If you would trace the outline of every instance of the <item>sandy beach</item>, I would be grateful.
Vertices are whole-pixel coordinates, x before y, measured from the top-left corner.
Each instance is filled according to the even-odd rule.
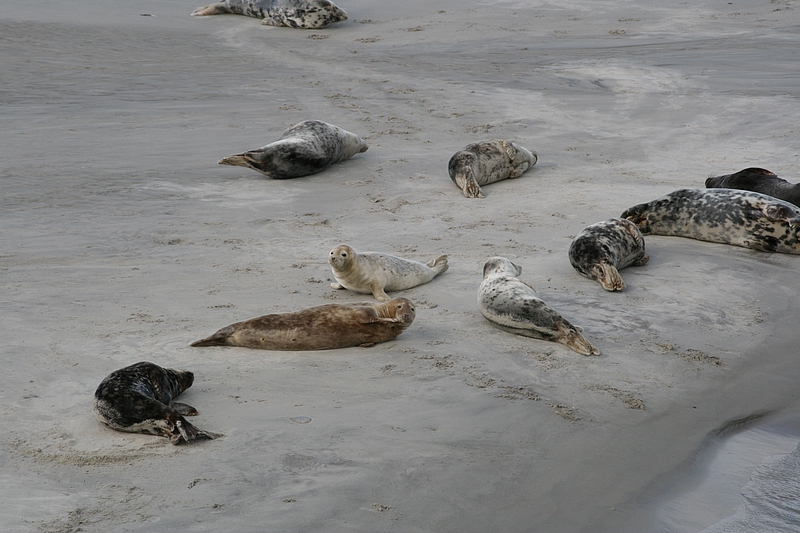
[[[42,0],[0,5],[0,325],[4,341],[0,387],[0,529],[7,532],[618,532],[758,531],[763,519],[743,488],[758,465],[795,451],[800,441],[798,257],[672,237],[646,236],[649,264],[621,271],[627,290],[612,294],[571,268],[566,250],[582,228],[680,188],[702,187],[706,177],[763,167],[794,183],[800,181],[800,2],[792,0],[675,3],[649,1],[340,1],[350,19],[317,31],[270,27],[243,16],[190,17],[203,1]],[[188,347],[224,325],[265,314],[372,297],[332,289],[328,252],[339,243],[422,261],[447,253],[451,268],[432,282],[400,293],[417,304],[417,319],[397,340],[367,348],[296,352]],[[93,392],[108,373],[141,360],[194,372],[195,384],[179,398],[200,411],[191,423],[225,437],[178,447],[159,437],[112,431],[92,414]],[[484,262],[499,254],[523,266],[520,278],[585,334],[602,355],[583,357],[563,346],[493,329],[475,306]],[[315,176],[279,181],[247,169],[216,165],[220,157],[272,143],[290,125],[308,119],[324,120],[364,137],[370,149]],[[486,185],[484,199],[466,199],[447,175],[447,160],[468,143],[501,138],[537,151],[539,162],[520,178]],[[725,442],[768,421],[782,433],[738,444],[743,460],[714,462]],[[800,518],[790,513],[763,530],[796,532]]]

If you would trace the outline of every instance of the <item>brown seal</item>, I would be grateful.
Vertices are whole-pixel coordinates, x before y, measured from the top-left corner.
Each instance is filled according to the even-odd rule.
[[[346,289],[365,294],[372,294],[377,299],[384,302],[391,299],[384,291],[395,291],[409,289],[428,282],[448,269],[447,255],[441,255],[425,264],[379,252],[367,252],[357,253],[350,245],[340,244],[331,250],[328,260],[337,283],[331,283],[333,289]]]
[[[372,345],[394,339],[411,325],[415,317],[415,305],[407,298],[396,298],[385,303],[362,302],[349,304],[328,304],[295,312],[271,314],[232,324],[201,340],[191,343],[194,347],[217,346],[235,346],[258,349],[277,350],[318,350]]]
[[[800,184],[793,184],[779,177],[771,171],[760,168],[747,168],[733,174],[711,177],[706,180],[705,184],[706,188],[725,188],[745,190],[756,192],[789,202],[800,207]]]
[[[197,410],[191,406],[172,400],[192,385],[194,377],[192,372],[164,368],[149,362],[141,362],[113,372],[102,381],[95,392],[94,411],[99,420],[113,429],[127,432],[146,433],[167,437],[175,444],[203,439],[215,439],[222,435],[201,430],[185,420],[184,416],[193,416],[198,414]]]

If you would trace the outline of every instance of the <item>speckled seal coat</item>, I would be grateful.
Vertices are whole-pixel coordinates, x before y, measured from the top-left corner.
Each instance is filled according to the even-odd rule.
[[[186,421],[184,417],[197,415],[197,410],[190,406],[172,400],[192,385],[194,377],[192,372],[164,368],[149,362],[141,362],[113,372],[102,381],[95,392],[94,411],[99,420],[113,429],[129,432],[146,433],[167,437],[175,444],[203,439],[214,439],[222,435],[201,430]]]
[[[643,234],[678,236],[712,242],[729,244],[761,251],[794,254],[800,254],[800,241],[797,236],[800,223],[800,208],[789,203],[757,192],[729,189],[713,189],[681,189],[653,201],[637,205],[624,211],[621,216],[635,223]]]
[[[224,165],[240,166],[250,168],[274,179],[289,179],[318,173],[336,163],[346,160],[359,153],[364,152],[368,149],[366,142],[356,135],[337,126],[316,120],[309,120],[294,125],[285,130],[278,140],[261,148],[224,157],[218,163]]]
[[[379,252],[357,252],[347,244],[340,244],[330,251],[328,260],[337,283],[330,284],[335,289],[347,289],[360,293],[371,294],[380,301],[387,301],[391,298],[384,291],[395,291],[408,289],[428,282],[448,269],[447,255],[442,255],[425,264]]]
[[[415,307],[409,299],[397,298],[384,303],[363,302],[348,304],[329,304],[289,313],[271,314],[232,324],[201,340],[191,343],[194,347],[217,346],[236,346],[248,348],[274,350],[319,350],[371,345],[392,340],[410,326],[415,317]]]
[[[599,350],[587,341],[582,334],[582,329],[570,323],[538,297],[534,289],[517,278],[522,270],[520,266],[503,257],[491,257],[484,266],[484,277],[478,291],[478,307],[485,318],[497,328],[520,335],[560,343],[583,355],[599,355]]]
[[[513,142],[504,140],[493,140],[468,145],[451,157],[448,166],[449,174],[452,180],[462,191],[467,198],[483,198],[484,194],[480,186],[507,179],[517,178],[537,163],[537,154]]]
[[[204,16],[222,14],[238,14],[262,19],[262,24],[276,26],[282,26],[305,29],[318,29],[323,28],[332,23],[347,20],[347,14],[340,8],[328,0],[225,0],[221,2],[196,9],[191,15],[196,16]]]
[[[639,266],[646,264],[649,258],[645,253],[645,240],[636,225],[625,219],[612,218],[608,220],[592,224],[581,231],[572,242],[569,249],[569,260],[574,269],[584,276],[597,281],[608,291],[621,291],[626,287],[618,271],[630,265]]]
[[[760,168],[748,168],[733,174],[711,177],[706,180],[705,184],[706,188],[724,188],[746,190],[757,192],[788,202],[796,206],[800,206],[800,184],[792,184],[768,170]]]

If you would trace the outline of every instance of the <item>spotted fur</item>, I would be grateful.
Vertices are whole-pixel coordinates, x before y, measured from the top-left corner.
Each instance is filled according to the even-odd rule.
[[[734,245],[766,252],[800,254],[800,241],[797,236],[800,223],[800,208],[786,202],[755,192],[730,189],[680,189],[656,200],[629,208],[620,216],[634,222],[643,234],[678,236],[700,240]]]
[[[347,20],[347,14],[340,8],[328,0],[226,0],[197,9],[191,15],[196,16],[204,16],[222,14],[238,14],[263,19],[261,24],[306,29],[321,29],[330,24]]]
[[[788,202],[796,206],[800,206],[800,184],[792,184],[768,170],[757,168],[748,168],[733,174],[711,177],[706,180],[705,184],[706,188],[724,188],[746,190],[757,192]]]
[[[645,253],[645,244],[643,236],[634,223],[624,219],[615,218],[590,225],[580,232],[572,242],[569,249],[569,259],[571,264],[580,274],[597,281],[608,291],[621,291],[626,287],[618,271],[628,266],[640,266],[646,264],[649,258]]]
[[[491,257],[484,266],[484,277],[478,291],[478,307],[485,318],[494,326],[500,329],[524,336],[561,343],[583,355],[599,355],[599,350],[587,341],[582,334],[582,329],[570,323],[538,297],[534,289],[517,278],[522,270],[520,266],[503,257]]]
[[[494,140],[486,142],[481,142],[468,145],[463,149],[452,156],[448,165],[449,174],[452,180],[462,191],[467,198],[483,198],[484,194],[480,186],[507,179],[517,178],[536,164],[538,158],[536,152],[531,151],[513,142],[502,140]]]
[[[366,142],[354,134],[334,125],[315,120],[309,120],[294,125],[285,130],[278,140],[261,148],[224,157],[217,163],[225,165],[240,166],[250,168],[274,179],[286,179],[310,175],[320,172],[334,164],[348,159],[368,149]]]
[[[222,435],[201,430],[186,421],[184,417],[198,415],[197,410],[188,405],[172,401],[192,385],[194,377],[192,372],[169,369],[147,362],[141,362],[113,372],[102,381],[95,392],[94,411],[99,420],[113,429],[129,432],[146,433],[167,437],[174,444],[202,439],[214,439]]]

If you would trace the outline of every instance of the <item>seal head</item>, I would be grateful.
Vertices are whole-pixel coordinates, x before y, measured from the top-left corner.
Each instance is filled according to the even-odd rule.
[[[485,318],[495,327],[520,335],[560,343],[583,355],[598,355],[600,351],[585,339],[580,328],[573,325],[539,298],[533,288],[516,277],[522,273],[522,268],[505,257],[492,257],[484,264],[484,278],[478,290],[478,307]]]
[[[99,420],[113,429],[129,432],[146,433],[167,437],[175,444],[203,439],[215,439],[222,435],[201,430],[185,420],[184,416],[193,416],[198,414],[195,408],[172,400],[192,385],[194,377],[192,372],[164,368],[149,362],[141,362],[113,372],[102,381],[95,392],[94,411]]]

